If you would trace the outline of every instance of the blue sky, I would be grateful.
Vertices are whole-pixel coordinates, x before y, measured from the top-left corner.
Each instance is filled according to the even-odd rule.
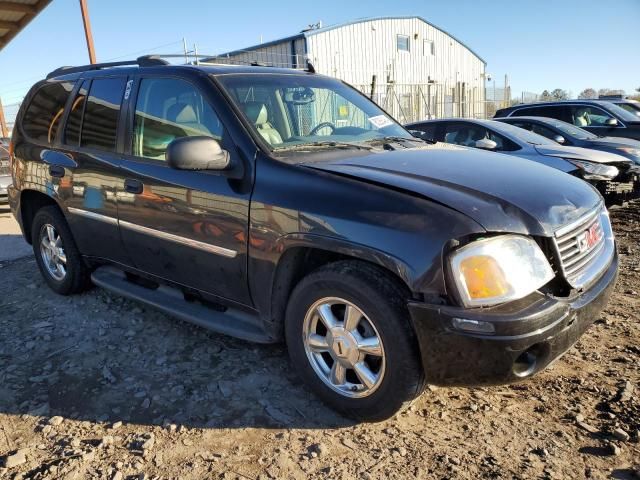
[[[296,33],[309,24],[321,20],[325,26],[358,18],[388,15],[419,15],[461,39],[482,56],[488,63],[487,71],[500,80],[507,73],[514,92],[527,91],[540,93],[543,89],[565,88],[576,95],[585,88],[620,88],[630,92],[640,86],[640,0],[618,0],[605,2],[600,0],[412,0],[324,1],[292,0],[264,2],[244,1],[182,0],[178,2],[130,0],[88,0],[98,61],[105,61],[117,58],[132,58],[147,51],[176,52],[182,51],[182,38],[186,37],[190,45],[197,44],[200,52],[217,53],[259,43],[261,37],[266,41]],[[5,104],[18,101],[33,83],[58,66],[88,63],[78,0],[54,0],[10,45],[0,52],[0,94]]]

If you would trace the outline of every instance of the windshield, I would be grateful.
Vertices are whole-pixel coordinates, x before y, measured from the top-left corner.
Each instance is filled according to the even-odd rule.
[[[640,117],[634,113],[627,110],[616,104],[608,102],[603,102],[610,112],[611,113],[617,116],[624,121],[636,122],[640,121]]]
[[[541,135],[532,132],[528,130],[505,123],[504,122],[492,121],[492,127],[500,133],[513,136],[520,140],[533,145],[557,145],[555,142]]]
[[[640,103],[626,102],[617,102],[613,105],[615,105],[623,109],[628,112],[640,117]]]
[[[590,139],[594,139],[598,138],[598,136],[583,129],[566,122],[554,120],[547,120],[546,123],[554,127],[559,130],[563,133],[570,137],[585,140]]]
[[[386,114],[375,104],[363,95],[341,82],[330,78],[308,75],[267,74],[263,75],[231,75],[216,76],[253,128],[269,145],[273,151],[319,148],[369,148],[368,144],[383,141],[392,137],[394,141],[413,141],[422,143]]]

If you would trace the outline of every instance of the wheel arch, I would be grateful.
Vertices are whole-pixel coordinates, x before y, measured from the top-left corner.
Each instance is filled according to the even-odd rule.
[[[283,237],[279,240],[277,251],[282,252],[274,265],[269,278],[255,279],[263,285],[267,284],[269,288],[254,288],[254,300],[259,309],[268,312],[264,317],[270,328],[278,338],[282,337],[285,313],[290,295],[299,281],[313,271],[325,265],[339,261],[350,260],[364,262],[377,268],[396,282],[406,293],[408,299],[413,297],[411,286],[413,278],[411,269],[400,260],[373,248],[333,238],[306,234],[296,234]]]
[[[32,234],[31,229],[34,217],[39,210],[46,206],[54,206],[59,209],[62,214],[63,211],[57,200],[41,191],[33,189],[25,189],[20,194],[20,201],[19,216],[22,226],[23,235],[28,244],[32,244]]]

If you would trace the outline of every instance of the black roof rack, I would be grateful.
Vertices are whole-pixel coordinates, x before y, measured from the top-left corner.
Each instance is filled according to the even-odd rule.
[[[87,71],[97,70],[114,67],[123,66],[131,66],[136,65],[140,67],[148,67],[153,66],[168,65],[169,62],[156,55],[146,55],[137,58],[136,60],[132,60],[115,62],[99,63],[81,66],[63,66],[49,73],[46,77],[48,79],[63,75]]]
[[[165,58],[186,58],[186,65],[211,65],[215,64],[226,65],[233,65],[233,59],[228,59],[224,58],[222,62],[216,62],[200,61],[199,58],[203,57],[207,60],[213,60],[217,57],[206,55],[189,53],[185,56],[184,54],[157,54],[141,56],[134,60],[91,64],[82,66],[64,66],[56,69],[49,73],[46,77],[48,79],[63,75],[74,73],[103,69],[122,66],[134,66],[145,67],[171,65]],[[312,73],[316,72],[315,68],[307,58],[305,71]],[[273,66],[260,62],[252,61],[247,63],[253,66],[262,66],[266,67]],[[189,62],[189,58],[195,58],[194,62]]]

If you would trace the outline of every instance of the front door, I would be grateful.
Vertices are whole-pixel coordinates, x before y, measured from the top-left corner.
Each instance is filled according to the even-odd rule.
[[[238,154],[229,135],[212,106],[195,84],[180,78],[142,76],[136,80],[130,105],[130,155],[126,156],[122,164],[124,181],[118,193],[118,209],[120,230],[125,247],[139,270],[227,299],[250,305],[247,278],[247,234],[249,214],[250,189],[240,180],[233,180],[217,172],[175,170],[166,164],[166,149],[173,139],[188,136],[212,136],[233,156]]]

